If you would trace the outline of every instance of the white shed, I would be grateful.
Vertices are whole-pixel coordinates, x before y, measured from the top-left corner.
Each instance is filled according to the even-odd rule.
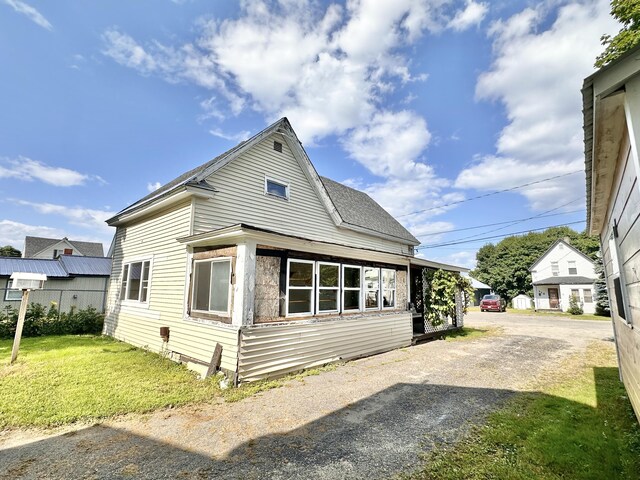
[[[520,294],[512,299],[512,304],[514,309],[523,310],[532,308],[532,299],[528,296],[524,294]]]

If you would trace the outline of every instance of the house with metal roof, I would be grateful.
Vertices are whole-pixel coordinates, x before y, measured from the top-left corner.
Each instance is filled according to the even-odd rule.
[[[59,311],[64,312],[92,307],[100,312],[104,311],[107,287],[111,271],[111,258],[101,257],[62,255],[55,259],[38,259],[7,257],[0,257],[0,309],[13,308],[18,308],[21,300],[21,291],[12,289],[10,276],[16,272],[45,274],[47,278],[44,289],[31,291],[30,302],[42,304],[47,309],[54,303]]]
[[[534,306],[535,310],[567,311],[570,305],[571,297],[574,297],[585,313],[595,313],[595,288],[594,284],[597,277],[593,260],[571,245],[568,239],[559,239],[550,246],[534,263],[530,268],[534,293]]]
[[[584,80],[582,93],[583,101],[586,189],[587,230],[590,234],[599,236],[617,349],[620,374],[636,414],[640,421],[640,237],[640,163],[639,158],[640,134],[640,47],[639,45]]]
[[[412,277],[428,266],[458,271],[465,269],[414,258],[414,249],[420,242],[367,194],[318,175],[287,119],[283,118],[248,140],[208,162],[180,176],[126,208],[106,222],[117,228],[113,245],[113,265],[104,332],[125,341],[161,352],[202,372],[220,367],[239,381],[249,381],[410,345],[413,335],[411,299],[416,287]]]
[[[61,255],[91,256],[96,257],[104,257],[104,249],[102,243],[71,240],[65,237],[61,239],[49,238],[42,237],[26,236],[22,256],[24,258],[54,259]]]

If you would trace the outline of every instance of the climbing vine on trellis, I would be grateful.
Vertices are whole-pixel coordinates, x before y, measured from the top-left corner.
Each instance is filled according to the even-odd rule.
[[[446,318],[456,319],[456,293],[462,291],[464,300],[463,313],[467,311],[467,299],[473,297],[473,288],[469,279],[462,277],[459,273],[440,270],[436,270],[424,268],[422,272],[423,288],[424,316],[425,321],[436,327],[443,325]]]

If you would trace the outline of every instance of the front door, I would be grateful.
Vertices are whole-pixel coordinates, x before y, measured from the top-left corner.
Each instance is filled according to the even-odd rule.
[[[559,307],[558,290],[557,288],[548,288],[549,302],[550,308],[553,309],[558,309]]]

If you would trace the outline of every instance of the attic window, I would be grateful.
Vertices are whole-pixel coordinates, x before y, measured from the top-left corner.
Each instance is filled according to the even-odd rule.
[[[265,177],[265,194],[268,195],[282,198],[288,200],[289,196],[289,183]]]
[[[276,151],[282,153],[283,146],[281,142],[275,141],[274,140],[273,149]]]

